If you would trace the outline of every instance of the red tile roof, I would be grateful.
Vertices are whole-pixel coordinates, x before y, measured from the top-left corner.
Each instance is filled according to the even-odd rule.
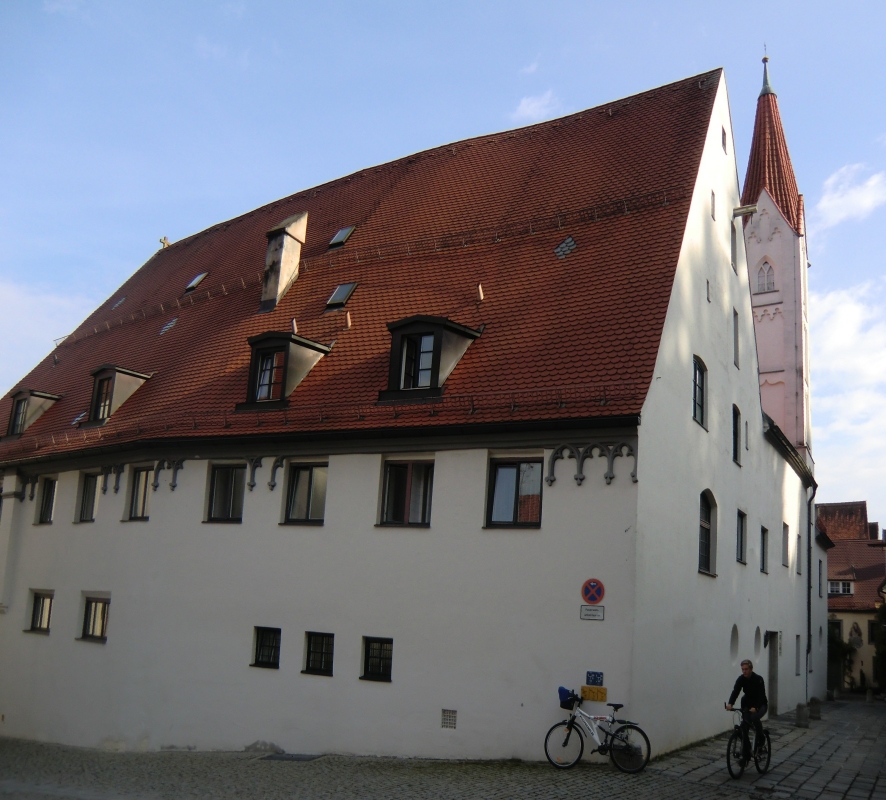
[[[886,580],[886,547],[881,543],[857,540],[839,540],[828,554],[828,580],[854,581],[854,595],[828,597],[828,611],[849,610],[864,611],[873,609],[883,602],[883,597],[878,593]]]
[[[145,439],[420,428],[634,416],[640,412],[652,375],[694,185],[721,71],[717,70],[557,120],[443,146],[362,171],[279,200],[161,249],[19,385],[63,396],[18,439],[0,440],[0,463]],[[387,388],[390,335],[385,324],[416,314],[441,316],[482,331],[446,382],[443,402],[394,406],[377,403],[379,390]],[[289,331],[294,317],[300,336],[333,346],[292,394],[287,410],[235,414],[235,405],[247,399],[248,337],[267,331]],[[302,210],[309,213],[300,275],[273,312],[258,315],[268,230]],[[105,362],[153,375],[101,428],[81,429],[70,423],[90,405],[93,369]],[[344,311],[324,312],[325,302],[339,283],[359,284],[346,306],[353,324],[347,329]],[[327,253],[329,240],[344,225],[357,225],[345,247]],[[570,234],[577,248],[561,260],[553,251]],[[193,294],[183,295],[184,287],[203,271],[210,273]],[[0,400],[0,425],[10,417],[10,396]],[[161,328],[175,317],[178,323],[160,336]],[[486,299],[476,300],[481,283]]]
[[[767,190],[786,220],[796,232],[803,234],[803,207],[791,161],[780,116],[776,94],[768,87],[768,72],[764,80],[764,88],[758,99],[753,137],[742,197],[742,204],[749,205],[757,203],[762,191]]]
[[[855,539],[866,540],[870,539],[866,501],[820,504],[816,504],[816,525],[822,531],[834,542],[845,539]]]

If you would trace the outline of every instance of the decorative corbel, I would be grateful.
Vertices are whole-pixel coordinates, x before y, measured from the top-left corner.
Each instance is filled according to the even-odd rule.
[[[102,484],[101,490],[102,494],[106,494],[108,486],[108,478],[112,471],[113,467],[111,466],[104,466],[101,468]]]
[[[160,477],[160,473],[169,463],[163,459],[159,459],[154,470],[154,478],[151,484],[153,492],[156,492],[159,486]]]
[[[556,461],[564,458],[564,453],[575,460],[577,465],[577,473],[574,477],[579,486],[585,477],[581,473],[580,455],[577,449],[570,444],[566,443],[557,447],[551,454],[549,458],[549,467],[548,474],[545,480],[550,487],[557,479],[554,473],[554,466]]]
[[[172,478],[170,484],[170,490],[173,491],[177,488],[177,474],[182,469],[185,459],[183,458],[173,460],[167,460],[167,466],[171,466],[172,472]]]
[[[125,470],[125,464],[112,465],[112,470],[115,477],[114,484],[114,490],[113,490],[115,494],[119,493],[120,484],[120,480],[122,475]]]
[[[247,484],[249,491],[252,491],[256,485],[255,476],[256,470],[262,466],[262,457],[246,458],[250,466],[250,478]]]
[[[269,489],[273,491],[276,485],[276,473],[278,469],[284,466],[285,457],[281,456],[277,456],[274,461],[271,470],[271,476],[268,485]]]
[[[32,476],[28,479],[29,487],[29,500],[33,501],[35,497],[35,492],[37,484],[39,480],[39,476]]]

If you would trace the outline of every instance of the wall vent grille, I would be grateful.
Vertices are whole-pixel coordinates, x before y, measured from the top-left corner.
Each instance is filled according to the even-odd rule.
[[[457,710],[442,709],[442,728],[456,729],[457,717]]]

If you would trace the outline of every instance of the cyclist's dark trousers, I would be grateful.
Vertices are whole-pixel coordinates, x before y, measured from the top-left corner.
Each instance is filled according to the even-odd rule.
[[[751,748],[749,738],[749,728],[752,723],[756,733],[758,746],[763,742],[763,728],[761,720],[768,710],[768,706],[765,704],[752,713],[749,709],[742,709],[742,718],[741,729],[742,733],[744,757],[749,760],[751,755]]]

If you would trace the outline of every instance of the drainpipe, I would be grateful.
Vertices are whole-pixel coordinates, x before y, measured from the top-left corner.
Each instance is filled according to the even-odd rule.
[[[808,679],[812,646],[812,621],[811,617],[812,591],[812,551],[813,517],[814,500],[817,492],[818,484],[813,480],[812,487],[813,491],[807,502],[807,628],[806,666],[805,687],[806,704],[809,700]]]

